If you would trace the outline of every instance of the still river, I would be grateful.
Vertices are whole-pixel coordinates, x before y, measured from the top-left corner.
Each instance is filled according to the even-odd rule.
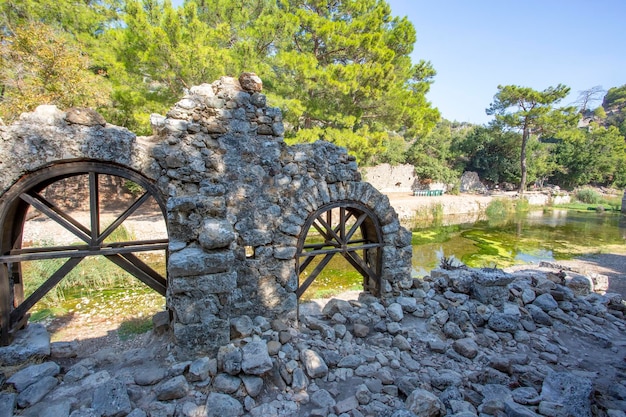
[[[611,245],[623,245],[626,241],[626,217],[618,213],[590,211],[586,212],[558,209],[537,210],[499,220],[485,220],[470,224],[461,224],[413,229],[413,276],[420,277],[426,275],[439,264],[441,257],[452,257],[471,267],[488,267],[503,268],[517,264],[529,264],[544,261],[556,261],[570,259],[580,255],[610,251]],[[335,257],[325,271],[304,294],[305,299],[331,295],[335,292],[360,288],[362,277],[339,257]]]

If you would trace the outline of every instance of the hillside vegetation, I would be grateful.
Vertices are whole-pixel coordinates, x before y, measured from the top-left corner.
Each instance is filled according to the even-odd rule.
[[[435,181],[455,185],[464,170],[476,171],[487,184],[516,187],[522,192],[529,186],[542,186],[547,182],[569,188],[588,184],[626,187],[625,117],[626,85],[605,90],[597,86],[582,92],[576,106],[558,106],[570,89],[561,84],[538,91],[516,85],[494,86],[494,102],[484,104],[493,121],[485,126],[442,120],[438,111],[426,98],[431,84],[436,78],[436,70],[426,58],[415,63],[409,58],[417,44],[416,30],[406,17],[394,17],[389,5],[383,0],[244,0],[237,2],[221,0],[186,0],[177,8],[168,0],[21,0],[0,0],[0,116],[7,124],[44,102],[62,107],[85,106],[96,108],[110,122],[142,134],[150,134],[149,118],[151,113],[164,114],[193,85],[210,82],[224,75],[236,75],[248,70],[256,73],[264,80],[264,91],[272,105],[280,107],[284,115],[285,137],[289,143],[327,140],[349,149],[362,165],[411,163],[423,184]]]

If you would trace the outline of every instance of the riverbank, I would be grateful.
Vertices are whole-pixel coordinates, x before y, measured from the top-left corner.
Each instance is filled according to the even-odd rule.
[[[446,224],[465,223],[471,223],[485,219],[485,210],[494,199],[509,199],[514,200],[518,198],[517,192],[504,192],[490,195],[470,194],[432,196],[434,197],[415,196],[407,192],[387,192],[386,194],[405,227],[411,227],[421,216],[426,217],[431,215],[434,209],[443,217]],[[566,269],[588,276],[601,275],[608,277],[609,285],[609,291],[619,293],[626,299],[626,245],[612,245],[600,249],[597,253],[584,254],[569,260],[561,260],[556,263]],[[529,193],[526,197],[530,199],[538,209],[547,202],[548,195],[541,193]],[[525,264],[504,269],[508,271],[530,270],[539,266],[531,264]]]
[[[438,196],[414,196],[409,192],[385,192],[402,223],[408,225],[425,218],[439,217],[443,218],[446,224],[472,223],[484,219],[486,210],[490,203],[496,199],[515,201],[519,199],[518,192],[503,192],[491,193],[486,195],[465,193],[456,195],[446,194]],[[552,195],[542,192],[528,192],[524,196],[530,206],[540,207],[549,205],[570,203],[570,195]]]

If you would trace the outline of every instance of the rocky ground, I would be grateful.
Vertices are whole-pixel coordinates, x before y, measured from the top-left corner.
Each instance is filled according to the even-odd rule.
[[[167,333],[148,332],[126,341],[118,339],[114,317],[107,317],[107,327],[95,332],[79,327],[64,340],[49,343],[49,334],[43,326],[33,324],[21,335],[34,357],[25,361],[19,342],[0,351],[0,416],[188,416],[391,416],[395,417],[430,416],[626,416],[626,346],[625,295],[618,284],[626,281],[625,255],[603,254],[557,265],[502,271],[456,268],[435,270],[396,297],[383,301],[356,293],[344,294],[343,299],[321,300],[301,307],[301,320],[295,328],[259,317],[243,318],[232,322],[233,343],[223,347],[216,356],[181,359],[173,355],[173,346]]]
[[[404,417],[417,416],[626,416],[626,306],[619,294],[600,295],[589,290],[602,288],[602,280],[547,266],[546,268],[508,273],[494,270],[438,269],[422,280],[417,280],[399,296],[385,302],[363,295],[358,300],[334,300],[310,306],[296,329],[277,321],[271,323],[262,317],[236,319],[231,323],[232,344],[222,347],[216,356],[193,358],[187,362],[174,357],[167,334],[148,333],[137,337],[130,346],[104,346],[94,352],[82,355],[77,342],[56,342],[37,361],[5,368],[0,404],[0,416],[134,416],[339,416],[343,417],[382,416]],[[33,338],[46,339],[45,329],[30,325]],[[2,356],[5,364],[19,356],[15,352]]]

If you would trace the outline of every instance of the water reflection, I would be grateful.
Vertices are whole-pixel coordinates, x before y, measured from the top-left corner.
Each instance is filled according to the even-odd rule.
[[[413,232],[413,266],[415,275],[422,276],[438,265],[442,256],[448,257],[452,255],[470,267],[497,267],[501,268],[517,264],[525,264],[568,259],[581,254],[597,252],[610,245],[624,244],[626,240],[626,217],[618,213],[579,212],[564,210],[530,211],[524,215],[493,221],[481,221],[471,224],[435,227],[418,229]]]

